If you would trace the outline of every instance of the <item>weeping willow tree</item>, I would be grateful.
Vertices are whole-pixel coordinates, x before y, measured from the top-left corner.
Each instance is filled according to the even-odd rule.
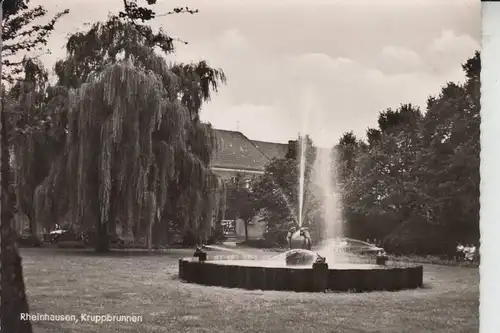
[[[60,85],[71,88],[68,105],[68,120],[66,148],[53,165],[48,176],[35,192],[36,211],[39,219],[53,218],[54,206],[67,206],[74,223],[85,228],[95,228],[98,235],[98,250],[107,250],[109,234],[116,231],[116,221],[120,220],[125,233],[132,233],[136,239],[145,238],[150,247],[152,242],[152,229],[155,224],[164,231],[173,223],[179,232],[194,231],[201,239],[207,237],[214,217],[220,215],[225,192],[221,181],[211,172],[209,165],[216,142],[215,135],[210,125],[200,122],[199,114],[202,104],[225,78],[223,71],[210,68],[206,62],[191,64],[168,64],[160,54],[154,52],[154,47],[159,45],[163,55],[173,52],[172,41],[163,35],[154,34],[149,27],[111,16],[107,22],[95,24],[87,33],[79,33],[70,37],[67,44],[68,57],[55,65]]]
[[[17,210],[19,215],[26,215],[29,220],[31,233],[36,234],[40,231],[36,223],[33,198],[35,189],[47,176],[53,159],[61,152],[64,146],[66,117],[64,105],[67,101],[67,90],[60,87],[53,87],[48,84],[48,74],[38,61],[31,59],[23,59],[24,78],[11,87],[7,95],[12,113],[8,123],[10,135],[9,145],[12,152],[12,157]]]

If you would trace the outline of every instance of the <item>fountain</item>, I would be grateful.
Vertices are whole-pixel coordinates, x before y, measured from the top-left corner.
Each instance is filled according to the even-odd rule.
[[[311,170],[307,171],[306,137],[300,139],[299,190],[298,216],[295,216],[293,207],[289,207],[291,212],[296,218],[296,225],[288,231],[287,237],[289,248],[287,252],[271,257],[258,259],[246,256],[241,253],[229,256],[207,256],[200,253],[200,248],[194,253],[199,259],[189,258],[179,259],[179,277],[187,282],[232,288],[303,291],[307,292],[331,290],[336,291],[364,291],[412,289],[423,285],[423,266],[417,265],[389,262],[384,250],[372,244],[344,237],[341,205],[334,177],[334,156],[330,149],[317,149],[316,157]],[[312,190],[306,186],[306,173],[310,176],[314,197],[320,201],[323,241],[314,245],[308,227],[308,221],[304,219],[306,198],[306,191]],[[309,119],[306,114],[303,125],[307,127]]]
[[[423,282],[423,267],[419,265],[393,263],[384,265],[377,265],[377,263],[337,263],[329,266],[328,259],[315,252],[301,249],[294,249],[286,252],[278,258],[251,259],[243,256],[222,256],[212,257],[208,255],[205,262],[194,258],[183,258],[179,260],[179,277],[186,282],[219,287],[234,288],[305,292],[344,291],[353,291],[360,292],[411,289],[421,287]]]
[[[419,265],[396,263],[387,264],[388,258],[383,249],[366,242],[343,237],[330,238],[316,244],[313,252],[312,239],[306,226],[298,229],[294,227],[287,232],[290,250],[274,256],[258,259],[240,252],[216,246],[205,246],[197,248],[192,258],[179,259],[179,277],[186,282],[231,288],[271,290],[282,290],[302,292],[343,291],[360,291],[395,290],[417,288],[423,285],[423,267]],[[203,249],[223,250],[231,253],[231,255],[217,256],[209,256]],[[339,230],[332,227],[330,230]]]

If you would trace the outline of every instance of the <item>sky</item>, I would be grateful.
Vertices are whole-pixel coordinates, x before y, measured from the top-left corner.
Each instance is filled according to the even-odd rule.
[[[426,97],[439,93],[441,86],[450,81],[463,81],[464,77],[461,66],[480,46],[480,2],[476,0],[258,0],[184,0],[180,2],[159,0],[156,10],[159,15],[179,6],[186,6],[200,10],[196,15],[169,15],[156,18],[152,27],[162,28],[172,36],[188,41],[188,45],[179,44],[175,55],[169,56],[167,60],[186,62],[207,60],[212,67],[222,68],[227,75],[228,81],[201,111],[201,118],[219,129],[238,130],[253,140],[285,142],[296,138],[299,132],[310,134],[317,145],[330,146],[336,143],[342,134],[352,130],[359,137],[364,137],[367,128],[377,126],[378,113],[390,107],[395,108],[402,103],[413,103],[425,110]],[[46,66],[52,68],[56,60],[65,57],[63,46],[68,35],[89,28],[84,24],[105,20],[109,12],[116,12],[121,9],[122,0],[35,0],[45,6],[50,13],[67,8],[71,10],[57,25],[48,45],[52,53],[41,57]]]

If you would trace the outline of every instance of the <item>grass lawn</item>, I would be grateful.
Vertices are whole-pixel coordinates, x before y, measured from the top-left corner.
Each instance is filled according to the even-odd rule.
[[[36,333],[93,332],[169,332],[235,332],[239,333],[248,332],[262,333],[267,332],[336,332],[343,333],[366,332],[375,333],[478,332],[479,322],[479,274],[477,268],[424,265],[424,280],[426,287],[421,289],[396,292],[352,293],[304,293],[263,291],[251,291],[200,286],[181,282],[177,277],[178,258],[192,255],[192,250],[172,250],[167,253],[149,255],[143,252],[134,252],[129,255],[121,253],[100,256],[93,254],[85,254],[78,250],[34,249],[22,249],[24,272],[31,313],[48,314],[95,314],[142,315],[143,323],[124,323],[116,322],[99,324],[86,322],[52,322],[42,321],[33,323]]]

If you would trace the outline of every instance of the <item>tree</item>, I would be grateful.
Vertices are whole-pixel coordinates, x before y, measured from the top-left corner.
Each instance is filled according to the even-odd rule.
[[[423,135],[426,151],[425,155],[427,183],[426,192],[429,198],[428,209],[432,214],[434,224],[441,226],[454,241],[467,242],[476,242],[479,237],[478,221],[479,215],[479,178],[480,146],[479,142],[480,128],[480,114],[479,91],[480,56],[477,52],[474,57],[468,60],[463,66],[467,79],[464,85],[448,84],[442,89],[440,96],[429,99],[427,112],[424,123]]]
[[[68,111],[68,136],[65,155],[53,168],[45,181],[35,190],[40,215],[51,211],[53,200],[50,193],[66,193],[68,211],[72,212],[74,221],[85,228],[94,228],[98,236],[97,250],[108,251],[110,236],[115,233],[117,218],[124,222],[123,227],[137,239],[145,238],[148,246],[152,246],[152,230],[156,227],[165,230],[172,219],[177,219],[180,232],[193,232],[202,240],[208,237],[214,217],[222,206],[223,187],[217,176],[210,171],[209,164],[215,141],[215,135],[210,125],[200,122],[198,115],[203,101],[210,99],[211,92],[227,79],[221,70],[209,68],[208,63],[167,65],[161,54],[154,53],[154,47],[159,47],[166,55],[173,51],[173,40],[162,32],[154,33],[148,25],[136,23],[139,8],[130,2],[125,2],[125,11],[118,16],[111,16],[106,22],[93,25],[89,31],[71,36],[67,44],[67,58],[56,63],[56,71],[60,85],[78,90],[71,96]],[[70,179],[78,179],[73,186],[63,180],[64,169],[71,170]],[[144,20],[148,21],[148,9],[144,9]],[[129,99],[139,93],[145,98]]]
[[[16,247],[16,234],[12,224],[13,208],[11,197],[9,145],[5,100],[4,81],[12,82],[15,75],[20,73],[19,63],[9,62],[9,57],[31,50],[45,44],[50,33],[53,29],[55,23],[65,12],[57,14],[47,25],[33,25],[25,29],[35,19],[45,15],[45,11],[41,6],[31,10],[27,7],[27,2],[20,0],[3,0],[1,4],[1,13],[0,17],[2,24],[0,71],[0,77],[2,82],[0,123],[1,123],[0,135],[1,153],[0,159],[1,163],[1,245],[1,308],[0,319],[3,332],[32,332],[31,322],[21,320],[20,314],[29,312],[26,297],[20,256]]]
[[[344,220],[344,234],[357,238],[359,235],[356,221],[363,218],[364,214],[359,212],[357,203],[360,199],[362,195],[366,195],[365,191],[359,191],[362,187],[363,183],[358,183],[359,178],[357,178],[359,170],[359,164],[362,160],[365,163],[369,162],[360,158],[366,155],[367,147],[351,131],[343,134],[338,143],[334,148],[336,152],[336,160],[332,161],[335,165],[336,176],[334,175],[337,181],[336,185],[341,195],[342,213],[342,217]]]
[[[62,110],[61,106],[67,98],[67,90],[49,85],[48,80],[48,74],[37,59],[24,59],[24,77],[16,82],[8,92],[6,96],[8,102],[7,106],[12,113],[9,122],[9,144],[12,154],[14,181],[16,192],[16,205],[18,213],[28,217],[30,224],[30,232],[35,235],[39,234],[39,227],[36,222],[34,196],[35,189],[48,175],[52,162],[63,150],[65,138],[66,114]]]
[[[340,157],[344,165],[349,165],[348,171],[343,171],[341,175],[343,179],[343,191],[344,211],[349,219],[358,220],[367,220],[362,216],[369,216],[373,220],[384,220],[375,227],[372,222],[369,228],[364,221],[364,229],[377,234],[372,236],[381,237],[401,221],[406,220],[408,216],[416,211],[415,207],[419,201],[415,191],[415,177],[411,171],[415,170],[415,154],[419,144],[419,126],[422,116],[419,109],[409,104],[401,105],[397,110],[387,109],[379,114],[379,129],[372,129],[367,132],[371,137],[371,141],[367,146],[360,143],[353,144],[354,139],[346,140],[345,136],[341,138],[339,145],[342,153]],[[353,233],[363,237],[368,236],[360,232],[360,228],[351,220],[350,228]]]
[[[385,238],[385,247],[391,251],[427,254],[445,253],[454,250],[456,242],[476,243],[479,238],[478,218],[479,206],[479,137],[480,55],[477,53],[463,65],[467,80],[464,84],[448,83],[442,89],[440,94],[429,98],[425,115],[412,105],[401,105],[397,110],[387,109],[379,114],[378,128],[367,129],[367,143],[359,142],[354,146],[352,137],[346,134],[341,139],[338,147],[341,163],[340,170],[344,209],[350,232],[358,238],[365,237]]]
[[[370,147],[371,147],[379,143],[381,139],[381,131],[378,129],[372,128],[368,128],[366,132],[367,142]]]
[[[337,153],[337,159],[336,163],[339,183],[342,184],[346,182],[351,176],[354,171],[355,165],[355,159],[359,149],[360,143],[352,131],[343,134],[339,141],[339,144],[334,148]]]
[[[254,207],[259,207],[262,211],[262,217],[266,222],[269,235],[276,235],[274,241],[283,241],[285,232],[292,226],[298,226],[299,222],[299,204],[301,197],[299,187],[299,176],[301,156],[302,149],[305,149],[304,155],[304,189],[302,199],[304,204],[303,209],[303,220],[306,225],[313,227],[318,224],[317,218],[318,210],[318,204],[314,196],[314,190],[311,178],[312,167],[316,156],[316,150],[311,139],[307,135],[304,138],[304,145],[301,144],[302,138],[298,138],[294,145],[290,145],[289,150],[285,158],[279,159],[273,159],[266,167],[265,173],[258,180],[252,188]]]
[[[12,84],[22,75],[24,69],[25,54],[32,51],[45,52],[50,52],[50,50],[45,50],[44,47],[47,43],[48,38],[53,31],[58,20],[63,16],[69,13],[68,9],[62,11],[57,13],[47,22],[40,24],[36,24],[37,21],[46,17],[47,13],[46,9],[41,5],[34,7],[29,7],[29,0],[4,0],[3,3],[12,3],[11,9],[7,10],[4,14],[2,21],[3,25],[2,36],[3,40],[2,51],[2,64],[4,68],[2,75],[2,81]],[[21,53],[23,56],[23,61],[16,60]]]

